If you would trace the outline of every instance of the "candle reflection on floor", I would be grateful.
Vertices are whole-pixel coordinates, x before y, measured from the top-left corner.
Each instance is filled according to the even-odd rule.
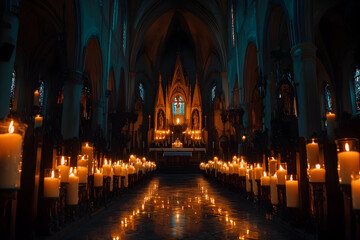
[[[175,175],[161,175],[156,177],[149,183],[147,188],[136,190],[120,205],[109,211],[101,218],[86,226],[76,234],[67,239],[108,239],[105,234],[112,234],[108,237],[113,240],[122,239],[181,239],[185,238],[194,239],[287,239],[291,236],[285,232],[282,226],[277,225],[270,221],[262,214],[256,211],[252,205],[230,192],[219,187],[212,186],[209,182],[199,175],[173,176]]]

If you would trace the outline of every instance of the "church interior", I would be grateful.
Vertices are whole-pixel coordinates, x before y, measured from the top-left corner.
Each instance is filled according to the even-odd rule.
[[[359,21],[360,1],[351,0],[61,0],[3,0],[0,4],[0,210],[0,239],[113,239],[360,239],[360,40]]]

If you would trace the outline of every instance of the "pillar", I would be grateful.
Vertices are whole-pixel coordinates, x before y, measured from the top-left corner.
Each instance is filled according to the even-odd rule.
[[[93,99],[93,108],[92,127],[92,132],[94,133],[96,132],[98,128],[103,129],[103,117],[105,110],[105,100],[103,99]]]
[[[230,108],[229,107],[229,88],[228,77],[228,73],[226,72],[221,72],[222,85],[222,89],[223,89],[225,105],[226,109]]]
[[[78,71],[71,71],[68,76],[68,79],[64,83],[64,97],[63,102],[62,121],[61,132],[64,140],[72,139],[75,138],[79,138],[80,112],[80,104],[82,91],[83,81],[83,73]]]
[[[11,85],[11,78],[14,67],[14,63],[16,55],[16,48],[19,26],[19,20],[18,16],[19,12],[19,1],[12,1],[8,0],[3,3],[5,7],[2,12],[0,30],[0,119],[1,119],[7,116],[9,112],[10,89]]]
[[[128,77],[128,91],[127,95],[128,97],[127,101],[128,103],[126,108],[129,112],[131,110],[134,103],[135,82],[136,74],[135,72],[129,72]]]
[[[318,137],[321,130],[321,125],[320,106],[318,92],[316,68],[316,47],[311,43],[301,43],[301,44],[294,46],[291,51],[293,62],[294,79],[297,86],[298,116],[298,120],[299,136],[306,138],[310,138],[313,133],[318,133]]]

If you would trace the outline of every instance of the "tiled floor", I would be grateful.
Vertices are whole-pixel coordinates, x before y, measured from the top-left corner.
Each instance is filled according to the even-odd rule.
[[[175,174],[173,175],[157,175],[147,184],[135,190],[130,191],[123,196],[119,202],[92,219],[68,237],[67,239],[84,239],[88,240],[107,239],[205,239],[274,239],[278,240],[287,239],[297,239],[295,233],[290,229],[266,219],[265,214],[255,209],[254,205],[243,199],[238,194],[222,188],[215,183],[211,183],[200,175],[187,175]]]

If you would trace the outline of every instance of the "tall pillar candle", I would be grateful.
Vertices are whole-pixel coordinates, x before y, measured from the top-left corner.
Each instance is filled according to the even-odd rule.
[[[278,204],[278,200],[277,183],[277,175],[275,174],[274,176],[270,176],[270,192],[271,204],[275,204],[274,205]]]
[[[287,174],[287,169],[285,169],[281,166],[283,165],[280,165],[279,170],[278,169],[276,173],[277,177],[278,185],[285,185],[285,177]]]
[[[308,164],[310,165],[310,168],[314,168],[317,163],[318,165],[319,161],[319,147],[317,142],[314,141],[316,140],[312,140],[312,141],[306,144],[306,148]]]
[[[37,114],[34,119],[34,128],[37,128],[42,127],[43,121],[43,117],[38,114]]]
[[[269,164],[268,162],[269,168],[269,172],[270,176],[274,175],[276,173],[277,165],[277,158],[276,160],[273,156],[270,160],[269,158]]]
[[[66,160],[64,156],[62,156],[60,162],[60,166],[59,164],[57,168],[59,169],[60,173],[61,182],[64,183],[68,183],[69,175],[69,166],[67,164],[67,158]]]
[[[78,175],[79,179],[79,183],[84,184],[86,184],[88,179],[88,169],[89,168],[85,167],[81,166],[83,167],[78,167],[77,170]]]
[[[293,180],[291,175],[290,180],[286,180],[286,199],[287,207],[297,208],[299,205],[298,181],[297,180]]]
[[[14,132],[15,128],[14,127],[14,123],[12,120],[9,125],[8,123],[1,124],[0,145],[0,189],[9,189],[20,188],[21,164],[22,145],[23,139],[22,135]]]
[[[75,173],[70,173],[69,178],[69,183],[66,188],[67,189],[66,194],[66,204],[69,205],[76,205],[78,204],[79,196],[79,192],[78,194],[79,188],[79,177],[74,174]]]
[[[351,182],[351,174],[359,172],[359,152],[357,151],[350,151],[349,146],[348,148],[347,146],[346,151],[338,152],[338,160],[340,167],[340,173],[339,177],[341,181],[341,184],[350,184]]]
[[[265,171],[262,177],[261,175],[261,177],[260,182],[261,186],[270,186],[270,178],[266,173]]]
[[[84,143],[82,147],[82,155],[88,155],[88,161],[91,162],[93,161],[93,147],[89,145],[91,144],[88,143]]]
[[[52,175],[49,177],[44,177],[44,197],[49,198],[57,198],[59,197],[60,183],[60,179],[54,176],[54,171],[52,171]]]
[[[360,210],[360,179],[358,174],[357,177],[357,178],[351,180],[351,185],[352,203],[353,209],[358,210]]]
[[[334,138],[334,133],[336,126],[336,121],[335,117],[336,117],[334,113],[329,112],[326,114],[327,126],[327,134],[329,138],[329,139],[333,140]]]
[[[103,175],[99,169],[96,169],[96,172],[94,174],[94,187],[102,187],[103,185]]]
[[[263,173],[263,167],[260,166],[260,164],[256,164],[258,165],[254,168],[254,177],[256,180],[260,180],[261,177]]]

